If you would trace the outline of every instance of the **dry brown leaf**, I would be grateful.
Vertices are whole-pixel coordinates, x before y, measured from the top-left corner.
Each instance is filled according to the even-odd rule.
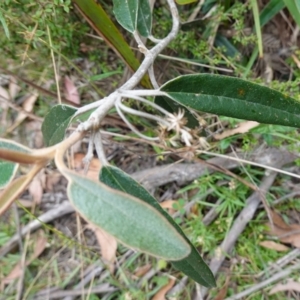
[[[282,244],[274,242],[275,241],[269,241],[265,240],[267,241],[263,241],[259,243],[259,245],[265,248],[266,248],[278,251],[279,252],[284,252],[289,250],[290,248]]]
[[[45,188],[46,182],[46,177],[44,169],[43,169],[34,177],[28,188],[29,193],[32,197],[35,204],[40,204],[41,202],[42,197],[44,188]]]
[[[18,94],[21,89],[21,88],[17,83],[17,79],[15,77],[11,76],[10,75],[9,87],[9,91],[10,99],[15,99],[15,98]]]
[[[221,300],[225,299],[227,292],[231,276],[230,276],[227,272],[226,277],[227,275],[225,283],[218,293],[214,299],[215,300]]]
[[[168,284],[167,284],[161,288],[158,292],[159,293],[156,293],[152,299],[153,300],[166,300],[165,296],[167,293],[173,286],[175,282],[175,278],[170,278]]]
[[[93,225],[93,224],[89,223],[87,226],[88,229],[92,230],[95,234],[100,247],[102,259],[109,264],[111,272],[112,270],[113,272],[113,264],[115,260],[116,256],[117,246],[117,240],[112,236],[106,232],[102,229]]]
[[[33,260],[39,257],[46,247],[47,243],[47,239],[45,235],[43,230],[39,230],[37,233],[32,236],[32,240],[34,247],[34,251],[30,258],[26,260],[25,265],[27,266],[31,264]],[[3,290],[5,285],[18,278],[19,278],[23,271],[22,268],[21,261],[19,261],[12,270],[1,282],[0,290]]]
[[[32,112],[34,105],[38,97],[38,93],[34,92],[32,94],[28,95],[24,101],[22,106],[25,111],[28,112]],[[25,120],[27,116],[25,113],[21,112],[19,112],[17,117],[13,125],[8,128],[7,132],[11,132],[23,122],[23,120]]]
[[[46,184],[45,188],[47,192],[49,192],[53,191],[55,185],[61,180],[62,176],[60,172],[55,172],[57,171],[53,172],[52,172],[46,175]]]
[[[293,291],[300,292],[300,283],[295,281],[291,279],[289,279],[287,283],[283,284],[284,283],[279,283],[272,288],[269,293],[269,295],[276,294],[274,293],[285,291]]]
[[[28,146],[32,148],[42,148],[44,145],[44,141],[43,136],[41,130],[41,122],[36,120],[31,120],[33,121],[27,121],[25,124],[26,132],[28,135],[28,139],[30,139],[30,143]]]
[[[270,229],[270,234],[274,235],[274,236],[278,237],[281,242],[290,244],[298,248],[300,248],[300,225],[298,224],[293,224],[289,225],[285,223],[282,217],[273,211],[271,211],[271,214],[273,222],[273,226],[269,223],[267,224]]]
[[[83,160],[85,156],[84,154],[80,153],[75,153],[74,156],[72,164],[72,168],[76,170],[79,174],[82,174],[90,178],[98,181],[99,179],[99,172],[101,168],[101,164],[98,158],[92,158],[92,160],[90,162],[88,171],[85,174],[84,169]]]
[[[20,199],[16,201],[18,202],[16,203],[20,203],[23,207],[29,208],[33,206],[33,201],[28,200],[24,199]]]
[[[11,100],[10,99],[9,93],[6,89],[1,86],[0,87],[0,96],[1,100],[0,103],[4,103],[4,100],[7,101]]]
[[[137,268],[134,272],[134,276],[138,277],[142,277],[144,275],[151,269],[152,265],[151,264],[147,264],[142,266],[141,266]]]
[[[160,204],[162,208],[167,209],[168,213],[172,215],[172,213],[173,215],[176,211],[173,206],[175,204],[173,203],[178,203],[178,201],[170,200],[166,200],[160,203],[158,204]]]
[[[3,128],[6,128],[7,124],[6,119],[7,114],[8,106],[6,102],[10,100],[9,94],[8,91],[1,86],[0,87],[0,108],[2,109],[1,116],[1,126],[2,124]]]
[[[71,102],[77,105],[81,104],[80,103],[80,97],[77,89],[72,80],[67,76],[65,76],[64,81],[65,97]]]
[[[172,206],[176,203],[178,203],[177,201],[173,200],[166,200],[160,203],[160,204],[162,208],[166,208],[171,209],[175,208]]]
[[[246,133],[251,129],[259,125],[259,123],[254,121],[246,121],[238,124],[238,127],[233,129],[227,130],[220,134],[215,134],[214,137],[217,140],[221,140],[227,137],[240,133]]]
[[[285,223],[285,222],[281,216],[274,211],[272,210],[270,210],[270,213],[272,220],[274,224],[275,225],[280,228],[285,229],[289,229],[289,225]]]

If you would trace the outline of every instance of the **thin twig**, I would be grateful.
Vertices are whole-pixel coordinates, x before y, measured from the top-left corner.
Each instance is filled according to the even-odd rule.
[[[21,257],[23,257],[22,254],[24,250],[22,238],[20,222],[19,214],[16,204],[14,202],[13,206],[13,209],[17,231],[19,248],[19,252],[21,253]],[[16,300],[21,300],[22,298],[24,287],[25,266],[25,263],[22,258],[21,263],[22,261],[21,266],[22,271],[18,281],[17,288]]]
[[[278,174],[275,171],[270,174],[265,175],[259,187],[259,190],[255,192],[248,198],[246,206],[244,208],[236,219],[233,225],[229,231],[227,235],[220,246],[216,251],[216,255],[211,261],[209,266],[213,274],[218,274],[217,273],[223,262],[226,256],[226,255],[230,253],[239,236],[243,231],[248,223],[253,217],[259,205],[261,198],[262,194],[264,197]],[[274,165],[278,168],[282,167],[285,164],[290,163],[294,159],[291,157],[285,157],[285,159],[280,161],[274,160]],[[207,294],[208,290],[207,288],[204,288],[202,292],[203,297]]]
[[[41,216],[32,221],[27,225],[23,227],[21,231],[21,235],[24,236],[29,232],[35,231],[36,230],[41,227],[43,223],[48,223],[64,215],[74,212],[74,209],[68,201],[65,201],[65,202],[41,215]],[[0,257],[2,257],[8,253],[17,245],[19,237],[16,233],[6,244],[1,247],[0,252]]]
[[[300,178],[300,175],[282,170],[281,169],[270,166],[260,163],[250,162],[252,161],[241,159],[242,158],[230,157],[226,156],[228,155],[219,154],[201,150],[199,153],[206,154],[211,156],[220,157],[227,157],[228,159],[238,161],[238,162],[247,164],[263,168],[283,174],[288,175],[295,178]]]
[[[105,283],[98,286],[94,287],[90,289],[74,290],[62,290],[51,292],[47,295],[40,295],[42,296],[36,295],[34,299],[34,300],[55,299],[62,299],[63,297],[72,296],[72,297],[77,296],[83,296],[89,294],[102,294],[115,291],[119,289],[114,287],[112,287],[109,283]],[[47,298],[44,297],[46,296]]]
[[[246,205],[236,219],[228,233],[220,246],[216,249],[215,253],[215,257],[210,262],[209,266],[213,274],[216,275],[226,257],[231,251],[241,233],[243,232],[246,226],[253,217],[260,203],[260,192],[254,192],[248,199]],[[277,174],[274,171],[272,174],[264,177],[259,188],[264,195],[268,190],[272,184],[275,179]],[[203,288],[202,293],[202,297],[204,298],[208,292],[208,288]]]
[[[224,300],[237,300],[242,299],[247,296],[262,289],[275,282],[279,280],[288,276],[297,270],[300,270],[300,264],[296,264],[296,265],[290,267],[276,274],[262,282],[259,283],[247,289],[242,292],[230,297],[229,297]]]
[[[58,103],[61,104],[62,102],[60,91],[59,80],[56,64],[54,55],[52,41],[49,27],[47,24],[47,30],[49,42],[51,55],[53,66],[55,77],[55,79],[57,90]]]
[[[262,279],[268,276],[268,277],[279,270],[282,270],[285,265],[286,265],[295,259],[299,256],[300,256],[300,249],[298,248],[291,251],[287,254],[279,259],[275,262],[273,263],[255,277]]]

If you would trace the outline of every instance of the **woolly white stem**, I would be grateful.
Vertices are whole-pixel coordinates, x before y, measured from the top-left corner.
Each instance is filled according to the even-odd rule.
[[[170,117],[174,115],[170,113],[161,107],[156,104],[155,103],[143,98],[138,96],[134,96],[130,95],[130,96],[126,93],[121,93],[121,96],[124,98],[131,98],[141,102],[145,103],[149,106],[150,106],[166,115],[166,116]]]
[[[132,90],[140,81],[147,72],[149,68],[154,62],[155,59],[162,51],[176,36],[178,32],[179,28],[179,18],[177,9],[175,4],[173,0],[167,0],[170,10],[172,17],[173,25],[171,30],[167,37],[163,39],[155,46],[150,50],[146,51],[145,58],[138,69],[133,75],[120,89],[124,91],[125,90]],[[102,105],[95,110],[87,121],[79,125],[78,130],[80,131],[84,131],[99,127],[101,121],[112,107],[114,106],[118,96],[116,95],[116,91],[106,98]],[[82,113],[83,109],[79,112]]]
[[[147,140],[152,141],[157,141],[160,139],[157,137],[154,138],[146,136],[139,132],[127,119],[118,105],[115,105],[116,109],[119,115],[122,119],[127,125],[130,129],[140,137]]]

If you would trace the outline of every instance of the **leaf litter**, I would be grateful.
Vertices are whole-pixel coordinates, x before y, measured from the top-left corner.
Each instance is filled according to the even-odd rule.
[[[269,223],[266,224],[269,228],[269,234],[270,234],[277,237],[281,242],[286,244],[290,244],[295,247],[300,248],[300,224],[287,224],[281,216],[274,211],[272,209],[270,212],[273,221],[273,225]]]

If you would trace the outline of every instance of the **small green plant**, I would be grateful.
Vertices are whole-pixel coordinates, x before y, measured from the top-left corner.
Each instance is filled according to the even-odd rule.
[[[204,286],[211,287],[215,285],[214,276],[202,259],[198,251],[178,225],[148,192],[128,175],[119,169],[109,165],[103,149],[100,132],[101,120],[114,108],[135,134],[144,139],[154,142],[162,141],[168,145],[193,147],[201,152],[201,145],[198,133],[201,129],[198,112],[205,112],[237,118],[257,121],[263,123],[296,127],[300,127],[300,102],[281,93],[254,83],[235,78],[209,74],[200,74],[181,76],[167,82],[162,87],[157,84],[152,67],[156,58],[161,52],[177,35],[179,28],[179,19],[176,5],[173,0],[167,1],[172,19],[172,28],[166,37],[158,39],[152,36],[152,14],[148,0],[114,0],[114,14],[119,23],[134,36],[140,50],[146,56],[133,76],[123,85],[106,97],[77,109],[66,105],[58,105],[52,108],[45,118],[42,127],[46,148],[38,150],[29,149],[10,140],[0,139],[1,172],[0,177],[1,187],[5,188],[0,197],[0,212],[4,212],[23,191],[34,177],[49,161],[54,160],[58,169],[68,181],[68,196],[76,211],[89,222],[105,230],[123,244],[167,261],[171,261],[173,266]],[[86,157],[87,162],[92,158],[94,147],[102,166],[99,175],[99,181],[91,180],[68,169],[64,161],[64,155],[71,146],[88,135],[90,142]],[[158,122],[158,136],[145,136],[133,126],[126,114]],[[224,207],[220,207],[221,212],[228,208],[233,215],[237,206],[241,206],[240,197],[246,192],[242,189],[238,189],[234,203],[224,202]],[[126,100],[141,102],[153,108],[157,113],[143,112],[126,105]],[[79,117],[88,112],[90,113],[70,136],[65,139],[65,130]],[[13,180],[18,164],[29,164],[33,167],[29,173]],[[150,50],[143,42],[141,36],[150,39],[154,45]],[[141,81],[148,89],[141,90],[135,88]],[[215,192],[223,195],[225,190],[221,188]],[[232,219],[228,218],[224,222],[228,227]],[[125,52],[124,56],[131,57],[130,52]],[[132,69],[136,65],[136,61],[132,61]],[[75,1],[78,6],[83,1]],[[95,5],[95,1],[91,0],[91,5]],[[199,244],[206,244],[199,240]],[[198,229],[203,232],[203,228]]]

